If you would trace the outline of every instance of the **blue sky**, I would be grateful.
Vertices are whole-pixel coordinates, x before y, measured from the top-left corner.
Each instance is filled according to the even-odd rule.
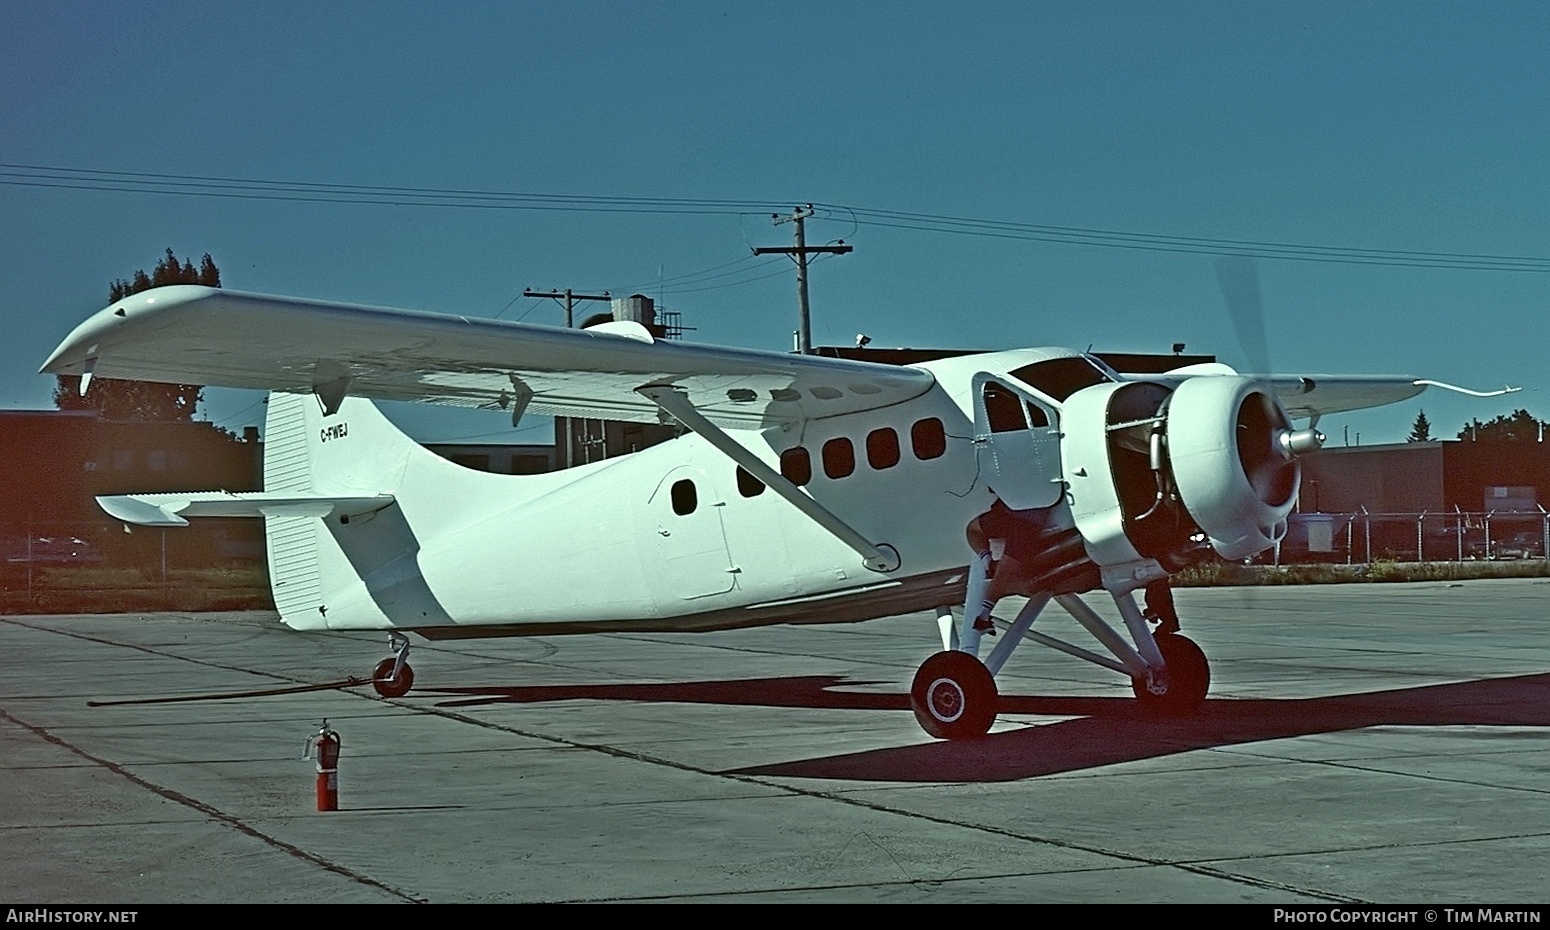
[[[1479,387],[1520,384],[1525,393],[1481,402],[1438,395],[1320,423],[1332,443],[1400,441],[1422,407],[1441,436],[1520,406],[1549,419],[1544,359],[1550,270],[1550,6],[1542,3],[1103,2],[941,3],[83,3],[18,0],[0,6],[0,164],[0,196],[0,409],[48,407],[52,380],[34,372],[74,324],[104,304],[109,281],[151,266],[168,246],[184,257],[212,253],[229,288],[559,324],[555,303],[516,299],[524,287],[647,292],[681,314],[693,340],[783,351],[795,326],[795,282],[788,261],[752,258],[751,246],[790,244],[791,226],[771,226],[770,211],[819,202],[808,241],[846,240],[856,251],[812,267],[814,341],[845,344],[864,331],[879,345],[1001,348],[1045,344],[1163,353],[1174,341],[1243,364],[1207,253],[958,234],[881,225],[858,208],[1118,232],[1133,246],[1137,235],[1440,254],[1432,268],[1325,251],[1339,261],[1259,260],[1271,358],[1278,371],[1411,374]],[[39,167],[318,184],[624,198],[730,201],[712,212],[599,212],[563,200],[544,210],[270,199],[209,197],[44,186]],[[395,413],[419,438],[545,439],[542,428],[512,434],[493,418]],[[255,396],[211,392],[209,416],[235,429],[262,416]],[[1533,258],[1532,271],[1458,268],[1464,255]]]

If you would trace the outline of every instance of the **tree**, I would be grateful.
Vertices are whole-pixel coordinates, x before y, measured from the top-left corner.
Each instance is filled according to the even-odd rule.
[[[1522,408],[1509,415],[1501,415],[1485,423],[1475,419],[1465,425],[1458,435],[1458,439],[1484,442],[1536,442],[1541,440],[1545,429],[1550,423],[1538,420]]]
[[[1426,442],[1432,439],[1429,420],[1422,409],[1419,413],[1412,427],[1411,433],[1406,439],[1410,442]]]
[[[84,396],[79,391],[80,377],[60,375],[53,396],[56,407],[62,410],[97,410],[105,419],[122,420],[191,421],[202,396],[202,386],[99,378],[92,379]],[[151,273],[138,269],[129,280],[119,279],[110,283],[109,304],[142,291],[170,284],[196,284],[214,287],[221,287],[220,273],[211,256],[206,252],[197,268],[188,260],[180,261],[169,247]]]

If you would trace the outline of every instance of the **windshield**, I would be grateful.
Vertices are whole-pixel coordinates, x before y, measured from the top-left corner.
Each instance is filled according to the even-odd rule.
[[[1037,362],[1012,371],[1012,376],[1056,400],[1062,402],[1081,389],[1115,380],[1108,371],[1087,356],[1074,356]]]

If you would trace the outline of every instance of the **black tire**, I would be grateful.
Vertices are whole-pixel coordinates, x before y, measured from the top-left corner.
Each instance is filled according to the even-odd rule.
[[[1152,693],[1143,678],[1132,679],[1133,690],[1144,710],[1157,715],[1175,717],[1193,715],[1205,700],[1210,684],[1210,671],[1207,657],[1197,644],[1183,635],[1167,633],[1153,636],[1166,664],[1167,690],[1162,694]]]
[[[915,675],[911,690],[911,706],[918,722],[929,735],[939,739],[954,740],[975,739],[985,736],[997,717],[999,699],[993,676],[976,657],[962,651],[947,651],[936,654],[925,661]]]
[[[374,669],[372,679],[373,688],[381,696],[391,698],[402,697],[410,691],[414,682],[414,674],[410,665],[405,662],[396,678],[391,678],[396,660],[391,657],[381,661]]]

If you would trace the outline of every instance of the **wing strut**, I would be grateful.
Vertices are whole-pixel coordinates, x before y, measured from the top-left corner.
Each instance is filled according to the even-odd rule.
[[[862,556],[864,564],[868,569],[879,572],[892,572],[900,566],[899,556],[891,546],[874,544],[771,467],[699,413],[685,394],[671,386],[649,385],[635,390],[677,419],[774,491],[839,540]]]

